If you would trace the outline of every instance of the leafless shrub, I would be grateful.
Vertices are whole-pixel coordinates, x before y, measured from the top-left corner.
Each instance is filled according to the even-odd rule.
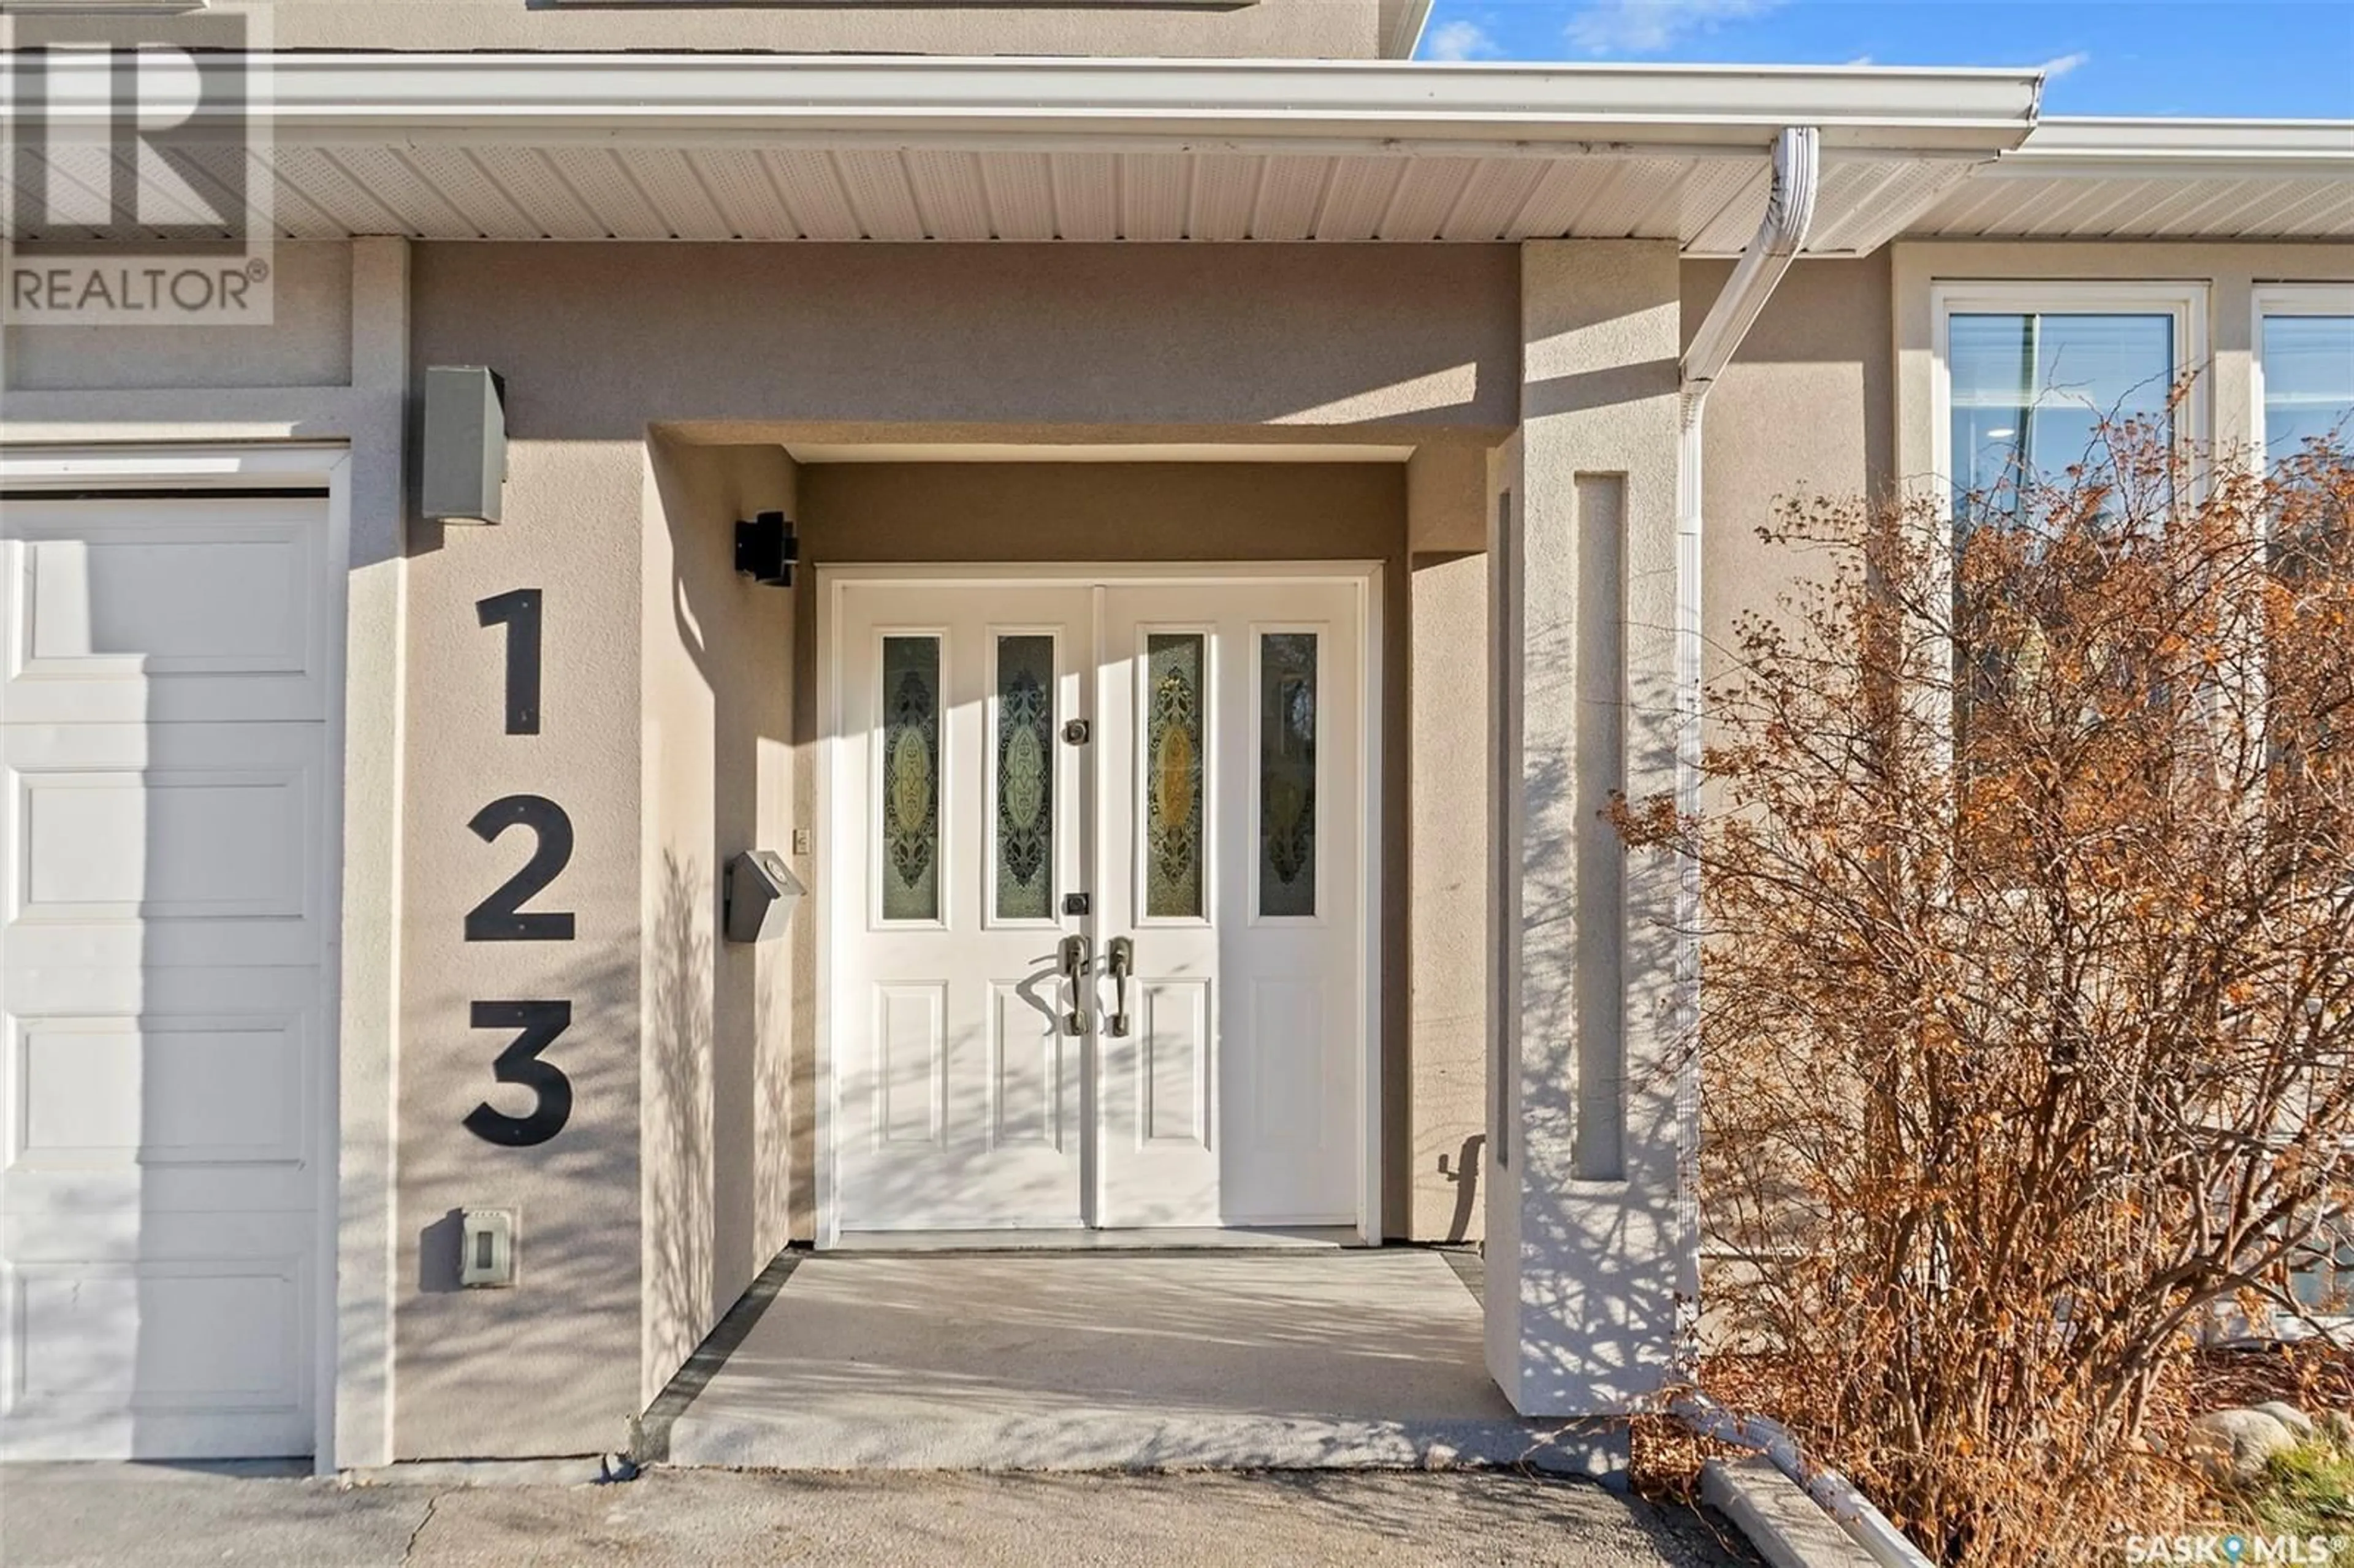
[[[1766,536],[1821,563],[1817,581],[1739,629],[1734,675],[1712,693],[1711,810],[1687,820],[1658,800],[1618,809],[1629,842],[1697,855],[1706,876],[1702,1198],[1719,1268],[1710,1306],[1744,1351],[1744,1400],[1770,1407],[1929,1548],[1955,1563],[2005,1563],[2216,1514],[2189,1467],[2165,1451],[2200,1335],[2221,1315],[2296,1310],[2287,1276],[2354,1178],[2354,463],[2322,446],[2261,475],[2201,456],[2196,471],[2157,427],[2121,423],[2066,474],[1972,501],[1958,526],[1939,507],[1854,502],[1788,504]]]

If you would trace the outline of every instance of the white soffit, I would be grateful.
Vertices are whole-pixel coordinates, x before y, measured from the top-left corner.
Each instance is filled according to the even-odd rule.
[[[1405,463],[1413,456],[1412,446],[1330,443],[1145,443],[1059,444],[899,442],[848,443],[792,442],[784,449],[799,463],[1090,462]]]
[[[1929,207],[1908,231],[1921,237],[2068,238],[2354,239],[2354,123],[2340,122],[2264,122],[2205,120],[2055,119],[2041,122],[2021,147],[1977,170]]]
[[[315,53],[273,58],[275,223],[288,239],[395,233],[422,239],[1515,241],[1543,237],[1671,238],[1693,255],[1736,255],[1763,217],[1771,139],[1789,123],[1820,128],[1825,163],[1810,254],[1865,255],[1895,237],[2354,238],[2354,126],[2343,122],[2037,120],[2038,71],[1892,69],[651,55]],[[100,165],[62,174],[103,189]]]
[[[1898,231],[1968,168],[2023,142],[2032,122],[2040,79],[2033,71],[1803,68],[1458,65],[1390,62],[1067,60],[742,56],[311,53],[272,58],[274,220],[289,239],[394,233],[419,238],[720,240],[1514,240],[1546,237],[1670,238],[1699,253],[1737,253],[1762,217],[1772,137],[1790,122],[1819,126],[1827,154],[1822,249],[1869,249]],[[104,163],[61,175],[102,190]]]

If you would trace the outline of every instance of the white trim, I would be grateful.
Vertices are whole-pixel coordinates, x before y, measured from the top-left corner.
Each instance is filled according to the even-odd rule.
[[[2175,437],[2186,450],[2212,439],[2212,371],[2207,318],[2211,280],[2128,281],[2046,279],[2009,279],[1986,281],[1933,281],[1930,292],[1932,321],[1931,470],[1941,510],[1950,511],[1953,484],[1949,325],[1953,314],[1972,313],[2169,314],[2175,322],[2173,378],[2197,372]]]
[[[2005,154],[1988,174],[2031,176],[2123,175],[2131,177],[2189,174],[2210,177],[2237,173],[2345,177],[2354,171],[2354,121],[2163,118],[2053,117],[2041,120],[2020,146]]]
[[[2265,423],[2264,349],[2264,322],[2271,315],[2354,316],[2354,282],[2338,283],[2271,283],[2255,285],[2251,293],[2251,313],[2248,429],[2253,457],[2260,472],[2270,461],[2267,447],[2269,437]]]
[[[1715,147],[1755,156],[1785,123],[1819,123],[1830,144],[1845,147],[1988,153],[2020,145],[2033,122],[2042,78],[2033,69],[1414,62],[1384,60],[1216,60],[608,53],[317,51],[271,56],[272,127],[281,147],[435,141],[704,144],[756,132],[772,147],[779,137],[874,135],[903,147],[933,137],[967,150],[1044,137],[1185,142],[1333,143],[1397,154],[1425,144],[1492,143],[1500,154],[1554,154],[1594,141]]]
[[[839,1161],[840,1077],[834,1069],[832,1003],[841,909],[829,868],[845,863],[844,825],[854,814],[838,809],[843,661],[837,644],[843,620],[842,597],[854,586],[968,587],[978,581],[1105,588],[1306,580],[1348,584],[1360,598],[1360,689],[1364,705],[1358,765],[1363,848],[1360,857],[1359,914],[1364,980],[1360,1001],[1363,1051],[1359,1077],[1363,1120],[1356,1233],[1367,1245],[1383,1240],[1382,1077],[1386,1044],[1383,1030],[1384,825],[1381,813],[1384,730],[1383,565],[1376,560],[1247,563],[1143,563],[838,564],[816,567],[819,731],[813,818],[823,856],[815,879],[814,1050],[813,1244],[822,1251],[841,1246]],[[1100,1172],[1083,1170],[1082,1184],[1091,1219],[1099,1210],[1095,1186]],[[1080,1115],[1092,1118],[1095,1105],[1084,1080]],[[1099,809],[1104,771],[1094,773]],[[1096,645],[1102,647],[1099,607]]]
[[[0,488],[62,493],[165,490],[200,494],[210,489],[324,490],[325,563],[332,625],[323,629],[321,673],[326,788],[318,825],[326,938],[319,953],[318,1051],[309,1110],[315,1132],[310,1319],[314,1464],[321,1472],[334,1467],[341,1320],[337,1266],[340,1244],[344,853],[347,587],[351,553],[352,453],[346,443],[255,447],[85,447],[46,449],[0,445]]]
[[[88,444],[46,448],[12,443],[0,449],[0,484],[9,489],[76,490],[114,488],[165,488],[197,491],[211,488],[331,488],[348,464],[348,442],[303,444],[283,443],[249,447],[155,445],[126,446]]]

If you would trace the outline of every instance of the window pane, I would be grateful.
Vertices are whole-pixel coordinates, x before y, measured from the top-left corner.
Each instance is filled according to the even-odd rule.
[[[883,655],[883,748],[877,815],[881,841],[882,914],[885,919],[937,920],[939,916],[938,867],[939,644],[934,636],[885,636]]]
[[[1054,847],[1054,761],[1053,707],[1055,641],[1049,635],[1008,635],[997,639],[996,828],[995,885],[996,914],[1000,918],[1051,918]]]
[[[1260,703],[1261,706],[1258,906],[1262,916],[1307,916],[1316,914],[1316,757],[1318,637],[1314,632],[1263,633],[1260,647]]]
[[[1956,313],[1947,323],[1952,400],[1951,450],[1957,514],[1972,493],[1985,497],[1980,511],[2016,512],[2015,487],[2022,481],[2057,478],[2070,466],[2097,456],[2094,444],[2099,424],[2131,418],[2162,420],[2176,364],[2173,318],[2170,314]]]
[[[2267,457],[2275,461],[2292,457],[2309,440],[2333,439],[2343,445],[2354,432],[2354,316],[2304,316],[2267,315],[2263,323],[2264,436]]]
[[[1144,779],[1146,837],[1146,914],[1150,916],[1198,917],[1203,915],[1203,683],[1204,640],[1200,633],[1154,634],[1147,637],[1147,733]]]

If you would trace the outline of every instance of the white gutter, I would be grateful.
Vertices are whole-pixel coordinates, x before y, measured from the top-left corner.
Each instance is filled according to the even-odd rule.
[[[2020,144],[2032,126],[2039,77],[2021,70],[1431,63],[1394,61],[1178,60],[581,53],[429,53],[315,51],[270,56],[268,86],[274,137],[292,146],[448,139],[682,145],[756,134],[764,143],[865,134],[901,143],[938,138],[964,147],[1052,136],[1192,144],[1260,140],[1300,151],[1320,139],[1390,152],[1511,150],[1534,154],[1610,148],[1723,149],[1754,157],[1783,125],[1805,121],[1842,151],[1987,154]]]
[[[1836,1469],[1811,1465],[1787,1429],[1766,1418],[1738,1416],[1697,1393],[1679,1397],[1670,1404],[1670,1414],[1698,1434],[1763,1454],[1830,1516],[1882,1568],[1936,1568],[1935,1564]]]
[[[1999,160],[1978,172],[1981,177],[2153,179],[2157,178],[2243,178],[2346,180],[2354,177],[2354,122],[2073,118],[2040,121],[2021,145],[2000,154]]]
[[[2354,160],[2354,121],[2055,117],[2041,120],[2021,146],[2005,156],[2042,164],[2089,163],[2138,166],[2155,164],[2256,165],[2275,172],[2293,172],[2302,167],[2330,168]]]

